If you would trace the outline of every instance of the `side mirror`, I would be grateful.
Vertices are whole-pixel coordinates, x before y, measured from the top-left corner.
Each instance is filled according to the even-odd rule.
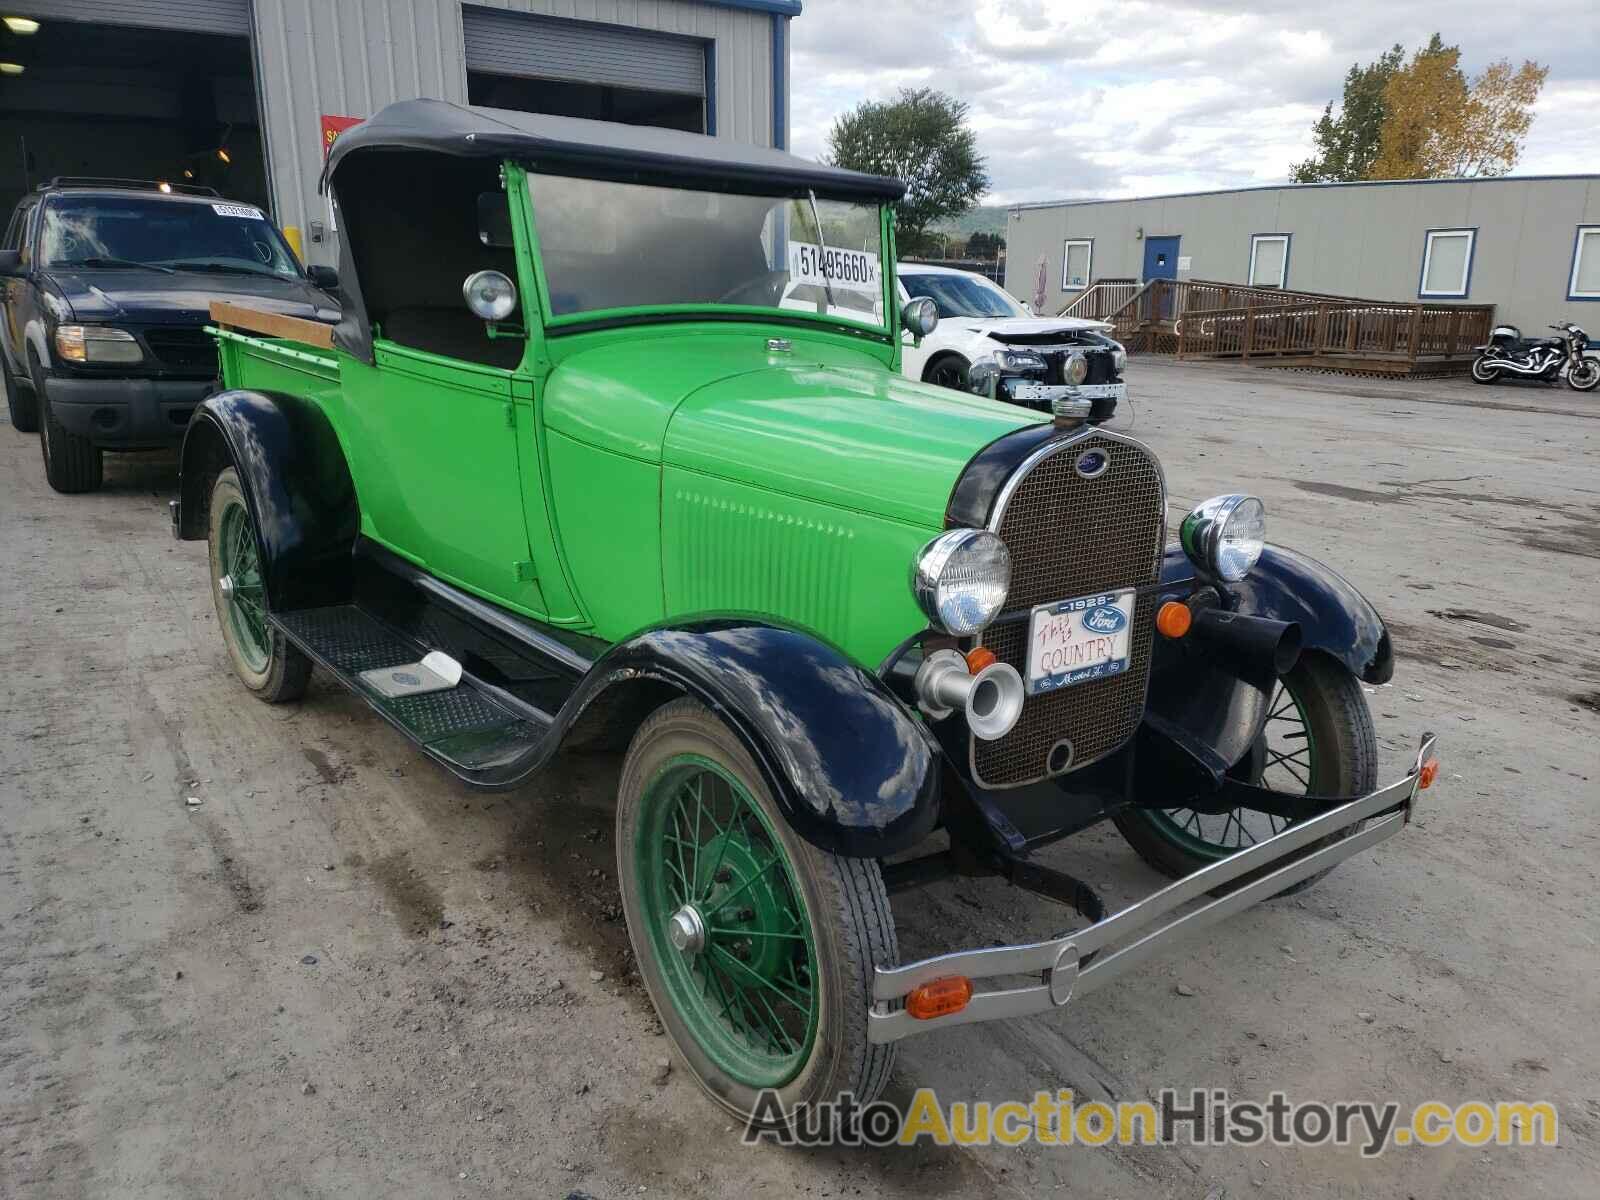
[[[24,273],[21,264],[21,255],[19,250],[0,251],[0,277],[21,277]]]
[[[474,315],[485,321],[496,322],[503,321],[515,311],[517,300],[516,288],[510,279],[502,273],[494,270],[482,270],[468,276],[464,282],[462,291],[465,302]]]
[[[934,301],[927,297],[918,297],[910,299],[902,308],[901,313],[902,324],[919,341],[933,332],[939,321],[938,309]]]
[[[507,196],[502,192],[484,192],[477,197],[477,216],[479,241],[485,246],[492,248],[514,248],[514,242]]]
[[[306,268],[308,278],[313,285],[325,291],[333,291],[339,287],[339,276],[337,270],[327,266],[313,263]]]

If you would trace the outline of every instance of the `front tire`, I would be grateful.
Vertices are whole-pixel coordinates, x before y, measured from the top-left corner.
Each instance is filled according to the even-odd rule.
[[[1501,372],[1488,365],[1488,361],[1481,357],[1474,359],[1471,365],[1470,372],[1472,379],[1479,384],[1493,384],[1500,381]]]
[[[1359,679],[1338,662],[1321,654],[1306,654],[1280,683],[1272,698],[1258,758],[1247,781],[1288,794],[1353,796],[1370,792],[1377,787],[1377,748],[1375,730]],[[1284,831],[1292,820],[1246,809],[1208,815],[1189,809],[1131,808],[1113,818],[1118,830],[1146,862],[1168,876],[1181,877]],[[1302,891],[1328,874],[1325,870],[1285,889],[1282,895]],[[1307,850],[1327,843],[1319,840]]]
[[[215,612],[233,667],[241,682],[264,703],[280,703],[298,699],[306,691],[312,662],[267,620],[268,608],[256,531],[236,471],[230,467],[218,474],[209,496],[208,557]]]
[[[778,810],[753,761],[729,728],[698,702],[684,699],[659,708],[638,730],[627,753],[619,786],[616,839],[622,900],[637,965],[663,1026],[698,1084],[729,1113],[748,1121],[765,1089],[775,1090],[785,1112],[850,1093],[863,1105],[878,1097],[891,1072],[895,1047],[866,1041],[873,968],[898,961],[894,924],[877,862],[824,853],[796,835]]]
[[[50,405],[45,375],[36,353],[29,348],[29,367],[39,419],[40,445],[47,481],[54,490],[63,494],[79,494],[99,490],[103,479],[103,453],[87,437],[69,432],[56,419]]]
[[[968,376],[969,362],[959,355],[946,353],[933,360],[924,371],[922,381],[964,392],[969,390]]]
[[[1600,360],[1585,357],[1579,364],[1568,372],[1567,382],[1574,390],[1586,392],[1594,390],[1600,383]]]
[[[25,387],[15,379],[0,353],[0,376],[3,380],[9,418],[14,428],[21,432],[35,432],[39,429],[37,397],[30,387]]]

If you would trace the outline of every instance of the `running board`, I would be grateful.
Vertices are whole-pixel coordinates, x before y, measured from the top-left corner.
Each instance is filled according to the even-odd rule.
[[[352,603],[269,615],[269,620],[288,640],[365,701],[433,759],[469,784],[490,785],[510,768],[538,754],[553,723],[543,713],[470,674],[462,674],[455,686],[421,691],[408,688],[404,679],[395,686],[384,686],[383,674],[418,664],[437,648],[423,645]]]

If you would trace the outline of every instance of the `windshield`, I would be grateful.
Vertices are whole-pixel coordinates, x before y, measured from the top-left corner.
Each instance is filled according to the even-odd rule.
[[[988,318],[1013,318],[1027,315],[1009,294],[979,277],[968,275],[920,274],[902,273],[900,279],[910,297],[927,297],[933,299],[941,318],[981,317]]]
[[[54,196],[45,207],[41,255],[45,266],[58,267],[188,270],[300,278],[300,271],[282,238],[257,207],[220,201],[201,203],[129,196]]]
[[[530,183],[551,314],[555,319],[629,308],[734,306],[796,313],[881,330],[885,328],[881,223],[878,206],[817,198],[814,218],[812,200],[729,194],[551,176],[531,176]]]

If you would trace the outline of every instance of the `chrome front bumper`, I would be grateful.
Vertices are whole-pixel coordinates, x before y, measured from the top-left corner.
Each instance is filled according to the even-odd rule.
[[[1410,821],[1425,764],[1433,755],[1436,737],[1425,733],[1410,772],[1405,778],[1302,823],[1191,874],[1091,926],[1049,941],[955,952],[899,967],[876,969],[868,1030],[870,1043],[891,1043],[911,1035],[976,1022],[1035,1014],[1060,1007],[1112,981],[1157,952],[1394,835]],[[918,986],[951,977],[982,978],[1037,975],[1039,983],[975,992],[962,1010],[922,1020],[905,1009],[905,999]],[[1172,917],[1177,909],[1242,876],[1264,870],[1268,872],[1237,889]],[[1298,858],[1294,852],[1365,821],[1365,827]],[[1129,936],[1168,916],[1167,922],[1129,942]]]

